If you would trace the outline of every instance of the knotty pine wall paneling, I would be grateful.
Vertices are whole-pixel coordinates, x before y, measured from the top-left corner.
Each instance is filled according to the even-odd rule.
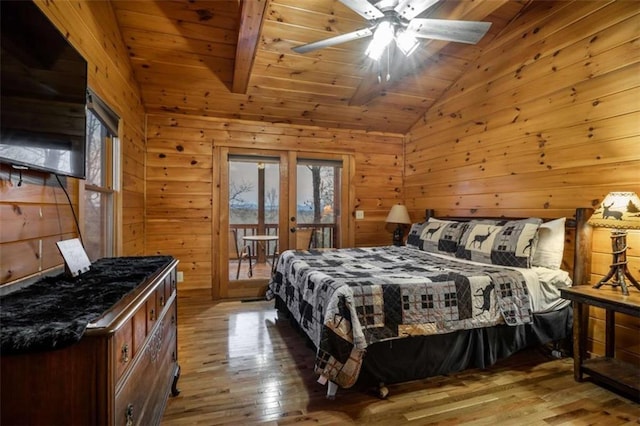
[[[433,206],[441,215],[497,215],[553,217],[572,216],[576,207],[597,207],[608,192],[615,190],[640,191],[640,42],[637,35],[640,10],[636,2],[626,1],[603,2],[568,1],[564,2],[533,2],[509,26],[437,103],[406,135],[404,192],[408,206],[415,212]],[[634,363],[640,363],[640,321],[622,316],[618,320],[617,354]],[[595,229],[591,283],[596,282],[608,271],[611,260],[609,230]],[[594,308],[590,322],[593,352],[603,353],[603,313]],[[629,237],[629,268],[634,276],[640,277],[640,231],[631,231]]]
[[[62,259],[55,244],[58,240],[76,237],[76,226],[66,196],[53,175],[32,171],[22,171],[23,182],[19,185],[20,174],[6,165],[0,165],[0,284],[4,284],[62,264]],[[61,178],[69,193],[72,205],[77,209],[78,179]]]
[[[217,241],[212,224],[218,217],[219,206],[213,205],[214,193],[213,146],[219,146],[297,151],[353,152],[355,159],[355,208],[365,210],[365,219],[356,221],[355,244],[359,246],[390,244],[392,233],[384,227],[384,220],[392,205],[402,201],[403,135],[297,126],[168,114],[149,114],[147,118],[146,207],[147,253],[172,253],[180,259],[184,277],[181,289],[211,288],[213,276],[212,250]]]
[[[144,158],[145,145],[144,111],[140,99],[140,95],[110,1],[68,1],[54,2],[37,0],[36,4],[88,61],[88,84],[121,118],[120,131],[122,158],[122,190],[120,196],[119,250],[120,255],[141,255],[144,249]],[[69,206],[54,177],[32,172],[28,173],[31,177],[18,188],[15,173],[10,181],[7,169],[3,169],[0,179],[0,214],[2,225],[0,235],[0,285],[37,273],[39,270],[63,264],[54,242],[76,236],[75,226]],[[67,183],[74,209],[78,212],[79,200],[79,180],[68,178]],[[42,183],[46,178],[47,184]]]

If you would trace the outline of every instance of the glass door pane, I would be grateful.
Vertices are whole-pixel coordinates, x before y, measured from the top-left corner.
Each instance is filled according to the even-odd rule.
[[[340,235],[341,230],[340,226],[342,165],[341,161],[298,158],[297,163],[296,177],[297,192],[296,208],[297,230],[312,229],[311,248],[328,248],[339,247]]]
[[[229,184],[228,188],[229,200],[229,280],[268,279],[271,274],[271,263],[277,248],[278,223],[279,217],[280,159],[268,157],[230,155],[228,163],[229,167]]]

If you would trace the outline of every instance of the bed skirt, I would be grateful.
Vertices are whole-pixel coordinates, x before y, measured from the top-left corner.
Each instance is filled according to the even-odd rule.
[[[514,326],[504,325],[467,330],[460,330],[452,333],[423,336],[417,336],[378,342],[367,347],[358,381],[361,384],[398,383],[457,372],[470,368],[485,368],[523,349],[569,338],[572,332],[572,310],[570,305],[556,311],[534,314],[532,323]],[[280,298],[275,297],[275,308],[288,313],[286,305]]]

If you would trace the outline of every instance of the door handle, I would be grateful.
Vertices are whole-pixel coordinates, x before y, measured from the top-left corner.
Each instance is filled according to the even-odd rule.
[[[295,233],[296,232],[296,228],[295,227],[291,227],[290,230],[291,233]]]

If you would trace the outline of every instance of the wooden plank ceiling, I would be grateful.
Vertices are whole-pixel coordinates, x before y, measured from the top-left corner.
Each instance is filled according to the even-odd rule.
[[[493,24],[487,35],[476,46],[423,39],[417,52],[410,57],[372,62],[364,53],[370,37],[303,54],[293,53],[292,47],[368,27],[367,21],[337,0],[174,0],[112,1],[141,91],[147,113],[167,111],[176,113],[305,125],[400,133],[405,133],[459,77],[480,53],[527,4],[525,0],[454,1],[443,0],[419,17],[489,21]],[[378,83],[379,71],[385,77],[388,71],[392,79],[387,83]]]

